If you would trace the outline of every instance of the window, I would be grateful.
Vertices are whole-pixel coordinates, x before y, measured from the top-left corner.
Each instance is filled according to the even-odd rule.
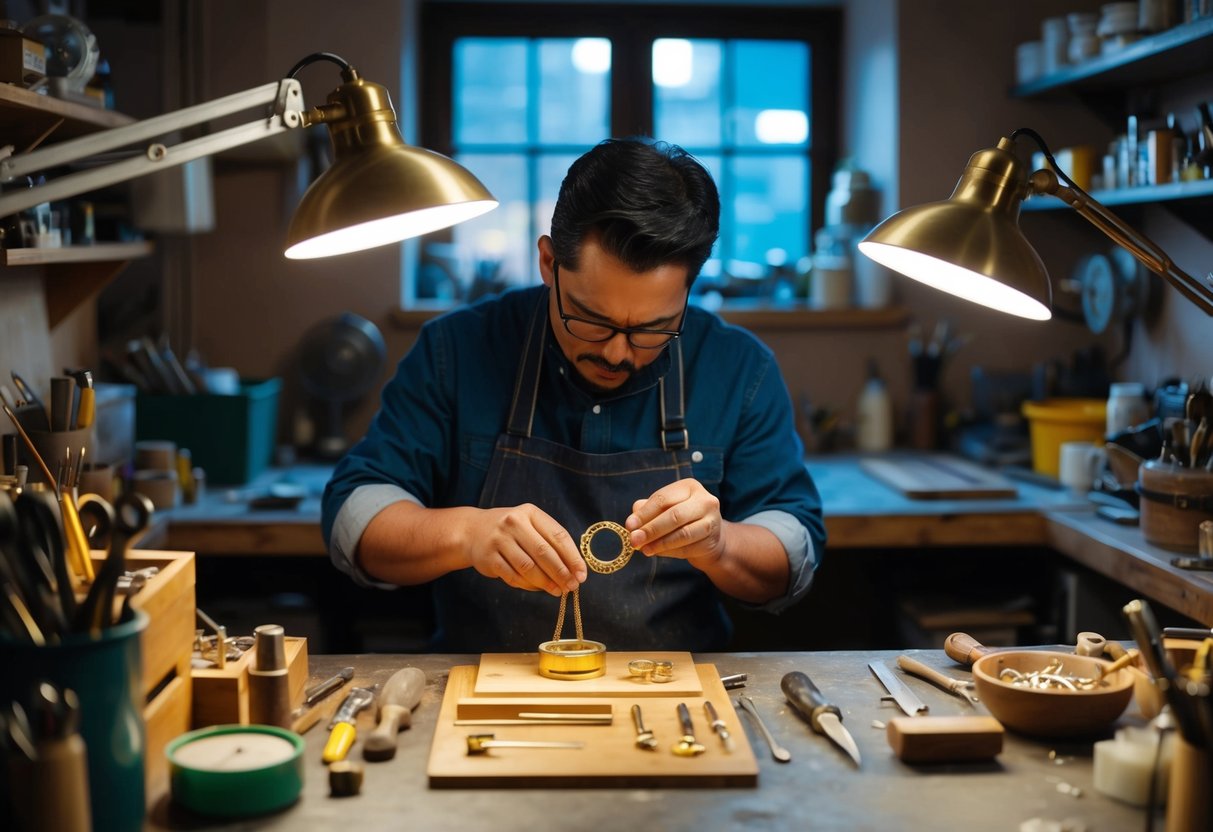
[[[405,288],[405,304],[469,299],[483,293],[538,281],[535,240],[547,231],[560,182],[572,161],[604,137],[640,134],[679,144],[700,159],[716,179],[722,198],[721,236],[695,291],[717,289],[726,295],[771,296],[778,268],[809,254],[813,230],[820,225],[828,179],[836,155],[839,16],[838,10],[773,7],[610,5],[535,5],[432,2],[422,4],[422,144],[454,157],[478,175],[502,203],[498,210],[425,239],[415,282]]]

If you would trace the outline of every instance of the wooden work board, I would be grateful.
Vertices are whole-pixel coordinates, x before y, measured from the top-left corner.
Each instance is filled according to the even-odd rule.
[[[920,458],[879,457],[861,459],[860,466],[865,473],[900,492],[909,499],[985,499],[1014,498],[1018,493],[1016,486],[1003,476],[972,463],[955,457],[932,457]]]
[[[478,667],[469,665],[451,667],[426,770],[431,788],[504,787],[756,787],[758,766],[748,738],[714,665],[694,665],[702,693],[667,695],[607,694],[597,698],[542,695],[484,696],[477,692]],[[456,724],[461,714],[481,715],[495,707],[512,708],[530,700],[538,711],[563,705],[589,713],[611,713],[610,724]],[[467,735],[492,732],[498,740],[584,741],[582,749],[495,748],[482,755],[467,754]],[[707,748],[696,757],[679,757],[671,751],[682,735],[676,709],[679,703],[686,703],[693,720],[696,740]],[[727,754],[704,713],[703,702],[710,700],[736,743],[735,752]],[[635,745],[636,732],[631,715],[632,704],[640,704],[645,727],[653,732],[660,745],[655,751],[642,750]]]
[[[606,672],[601,677],[571,681],[543,677],[537,672],[539,658],[537,653],[482,653],[475,684],[475,695],[514,696],[588,696],[595,697],[623,695],[637,697],[666,696],[702,696],[703,686],[689,652],[651,652],[635,653],[606,651]],[[671,662],[674,670],[672,680],[660,683],[648,682],[629,673],[628,662],[638,658]]]

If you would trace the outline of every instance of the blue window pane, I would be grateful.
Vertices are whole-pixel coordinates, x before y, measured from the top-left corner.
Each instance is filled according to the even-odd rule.
[[[734,98],[730,103],[728,120],[733,142],[738,147],[773,146],[807,146],[809,139],[809,48],[803,43],[773,41],[735,41],[731,43],[732,57],[730,75]]]
[[[808,191],[808,162],[803,156],[772,157],[739,155],[726,161],[726,177],[731,186],[731,194],[721,208],[730,216],[728,222],[730,239],[724,241],[726,256],[753,263],[767,264],[773,250],[780,250],[787,261],[793,262],[808,253],[807,195]]]
[[[609,135],[609,98],[611,58],[610,40],[602,38],[583,38],[579,39],[545,39],[537,41],[539,74],[538,107],[538,134],[531,139],[539,145],[592,144]]]
[[[482,284],[489,282],[496,283],[491,288],[496,290],[532,282],[531,266],[534,243],[529,223],[530,199],[528,184],[527,157],[521,154],[483,154],[467,153],[458,155],[457,161],[474,171],[500,202],[497,209],[474,219],[452,227],[453,257],[457,260],[460,284],[467,290],[478,277]]]
[[[687,147],[719,147],[723,142],[721,114],[723,42],[716,40],[691,40],[663,38],[654,41],[652,56],[653,64],[654,136]]]
[[[521,143],[527,140],[528,87],[527,82],[527,43],[525,39],[487,38],[462,38],[455,42],[453,77],[454,116],[453,135],[456,146],[479,143]]]

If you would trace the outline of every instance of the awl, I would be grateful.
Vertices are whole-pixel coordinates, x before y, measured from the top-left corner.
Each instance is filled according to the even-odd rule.
[[[963,697],[975,706],[978,702],[978,698],[972,690],[974,682],[953,678],[910,657],[903,655],[898,657],[898,665],[905,671],[925,679],[955,695]]]
[[[826,736],[849,755],[857,767],[862,763],[857,745],[847,729],[842,724],[841,709],[827,701],[808,676],[801,671],[793,671],[784,675],[781,681],[781,688],[788,700],[798,712],[808,720],[813,730]]]
[[[887,690],[890,696],[881,698],[892,698],[901,709],[909,716],[916,716],[921,713],[927,713],[928,707],[905,684],[891,669],[882,662],[875,661],[868,664],[869,668]]]

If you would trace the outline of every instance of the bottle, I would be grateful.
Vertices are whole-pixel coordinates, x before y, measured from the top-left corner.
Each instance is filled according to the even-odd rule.
[[[862,451],[873,452],[888,451],[892,445],[892,407],[886,386],[880,376],[876,363],[873,359],[869,359],[868,368],[868,378],[860,395],[857,407],[857,448]]]
[[[1188,146],[1188,138],[1180,123],[1178,116],[1174,113],[1169,113],[1167,117],[1167,127],[1172,131],[1172,151],[1171,155],[1172,169],[1171,179],[1176,182],[1181,181],[1181,172],[1183,168]]]
[[[1144,397],[1144,386],[1136,381],[1111,384],[1106,410],[1106,435],[1111,436],[1143,422],[1149,418],[1149,407]]]

